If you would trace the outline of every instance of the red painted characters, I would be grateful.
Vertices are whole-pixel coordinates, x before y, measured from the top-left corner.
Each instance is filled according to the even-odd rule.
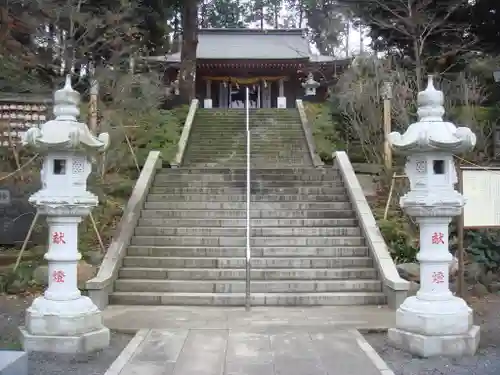
[[[66,242],[64,238],[64,233],[62,232],[54,232],[52,235],[52,243],[57,244],[66,244]]]
[[[431,239],[433,245],[434,244],[444,244],[444,234],[441,232],[434,232]]]
[[[444,272],[440,271],[436,272],[433,272],[432,275],[432,283],[435,284],[440,284],[444,283],[445,279],[445,277]]]
[[[65,276],[65,274],[64,271],[60,270],[55,270],[54,272],[53,270],[52,277],[53,281],[57,283],[64,283],[66,274]]]

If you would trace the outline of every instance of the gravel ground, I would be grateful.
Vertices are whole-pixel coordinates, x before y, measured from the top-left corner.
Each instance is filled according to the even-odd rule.
[[[392,347],[387,343],[386,334],[381,333],[364,335],[367,340],[392,369],[396,375],[500,375],[500,295],[491,295],[479,300],[470,300],[471,305],[475,312],[475,324],[481,325],[481,337],[479,350],[476,356],[453,359],[445,358],[438,358],[424,359],[416,357]]]
[[[29,358],[29,375],[55,375],[62,374],[83,375],[103,375],[131,339],[131,335],[112,333],[110,347],[102,351],[86,355],[81,354],[75,355],[67,355],[47,353],[30,353]],[[24,323],[24,313],[26,308],[30,305],[33,298],[32,296],[0,296],[0,349],[9,349],[16,350],[20,349],[17,327]]]

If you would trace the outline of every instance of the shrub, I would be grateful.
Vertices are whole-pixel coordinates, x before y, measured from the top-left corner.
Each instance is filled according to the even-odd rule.
[[[332,112],[329,103],[305,103],[305,110],[310,124],[316,147],[316,151],[321,159],[326,164],[332,164],[333,160],[332,156],[333,152],[340,148],[339,141],[336,128],[336,123],[334,120]]]

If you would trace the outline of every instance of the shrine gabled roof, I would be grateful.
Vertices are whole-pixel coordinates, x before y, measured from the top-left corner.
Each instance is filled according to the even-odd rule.
[[[207,60],[305,60],[316,61],[317,57],[311,54],[309,43],[304,34],[304,30],[300,29],[208,29],[200,29],[198,36],[197,58]],[[167,62],[180,62],[180,52],[163,56],[153,56],[146,59],[150,61]],[[334,61],[333,57],[327,56],[321,56],[322,60]]]

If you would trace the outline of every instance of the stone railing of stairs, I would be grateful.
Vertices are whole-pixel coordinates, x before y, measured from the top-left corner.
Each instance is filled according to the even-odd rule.
[[[192,126],[196,112],[199,106],[199,99],[194,99],[191,103],[189,110],[178,145],[178,150],[176,155],[171,165],[173,167],[179,167],[182,163],[191,132]]]
[[[310,155],[313,163],[316,168],[321,168],[324,164],[319,156],[316,151],[312,130],[309,123],[303,102],[301,99],[296,99],[296,106],[298,110],[302,126]]]
[[[111,243],[108,248],[105,256],[96,276],[88,281],[85,286],[89,296],[100,309],[104,309],[109,304],[109,295],[113,290],[114,283],[117,277],[131,239],[132,238],[151,185],[155,178],[157,170],[162,168],[162,161],[160,151],[151,151],[148,156],[133,190],[129,200],[123,212],[122,217],[116,229]],[[199,105],[199,101],[195,98],[191,103],[189,110],[178,145],[178,150],[174,159],[171,163],[172,167],[179,166],[182,162],[183,157],[192,127],[192,123],[197,109]]]
[[[379,272],[383,285],[388,304],[391,309],[397,309],[407,296],[409,288],[409,282],[400,277],[386,244],[379,229],[370,207],[364,194],[361,186],[356,176],[352,165],[347,155],[344,151],[337,151],[334,155],[334,161],[339,170],[352,205],[365,238],[368,247]]]

